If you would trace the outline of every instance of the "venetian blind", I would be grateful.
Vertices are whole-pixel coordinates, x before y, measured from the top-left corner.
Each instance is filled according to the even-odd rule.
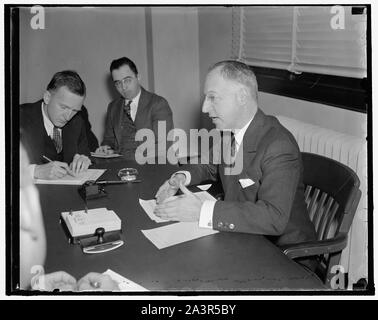
[[[330,6],[308,7],[288,6],[284,7],[240,7],[234,9],[233,18],[233,55],[250,65],[270,68],[285,69],[296,73],[307,72],[359,78],[366,77],[366,13],[353,15],[351,6],[335,7]]]

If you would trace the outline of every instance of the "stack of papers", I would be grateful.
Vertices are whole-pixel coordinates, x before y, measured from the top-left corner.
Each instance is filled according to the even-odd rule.
[[[87,171],[83,172],[82,172],[76,176],[67,175],[61,178],[57,179],[46,180],[44,179],[34,179],[34,183],[37,184],[49,184],[70,185],[81,185],[90,180],[96,180],[107,170],[105,169],[88,169]]]

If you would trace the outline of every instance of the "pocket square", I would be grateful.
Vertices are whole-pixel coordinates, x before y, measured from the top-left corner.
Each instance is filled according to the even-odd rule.
[[[248,187],[254,184],[255,183],[252,179],[246,178],[248,179],[239,179],[239,182],[243,189],[244,188]]]

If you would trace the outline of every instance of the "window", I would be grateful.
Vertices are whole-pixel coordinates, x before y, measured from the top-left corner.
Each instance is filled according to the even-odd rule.
[[[232,47],[233,57],[245,62],[253,68],[258,79],[260,91],[289,96],[359,111],[366,112],[367,94],[370,88],[367,79],[367,47],[366,43],[367,29],[367,7],[337,6],[263,6],[233,8],[233,32]]]

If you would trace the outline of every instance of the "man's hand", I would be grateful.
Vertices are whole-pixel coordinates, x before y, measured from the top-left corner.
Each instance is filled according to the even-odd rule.
[[[53,161],[46,164],[40,165],[36,165],[34,172],[34,178],[45,179],[54,179],[61,178],[65,176],[69,173],[72,172],[67,164],[67,163],[57,161]]]
[[[186,179],[186,178],[185,174],[181,173],[176,173],[178,174],[173,175],[169,180],[165,181],[163,185],[160,187],[155,196],[157,204],[159,204],[166,200],[168,198],[176,194],[179,188],[180,188],[180,184],[184,184]]]
[[[93,272],[89,273],[78,281],[78,286],[77,284],[78,291],[119,291],[119,287],[117,283],[118,282],[113,281],[109,275],[105,275],[98,273]]]
[[[107,145],[103,145],[103,146],[98,147],[95,152],[96,153],[101,153],[107,155],[113,154],[114,152],[114,151],[111,147]]]
[[[49,291],[53,291],[57,289],[60,291],[75,291],[77,282],[75,278],[69,274],[63,271],[54,272],[49,274],[45,274],[38,277],[32,285],[32,289],[34,290]]]
[[[156,206],[154,213],[161,218],[167,220],[172,220],[177,221],[188,222],[199,221],[200,212],[202,207],[203,201],[199,199],[196,195],[191,192],[181,183],[180,188],[183,193],[184,194],[172,200],[168,200]]]
[[[71,164],[70,165],[70,169],[71,169],[73,174],[76,175],[87,170],[90,165],[92,164],[90,159],[87,156],[83,155],[75,154],[75,155]]]

